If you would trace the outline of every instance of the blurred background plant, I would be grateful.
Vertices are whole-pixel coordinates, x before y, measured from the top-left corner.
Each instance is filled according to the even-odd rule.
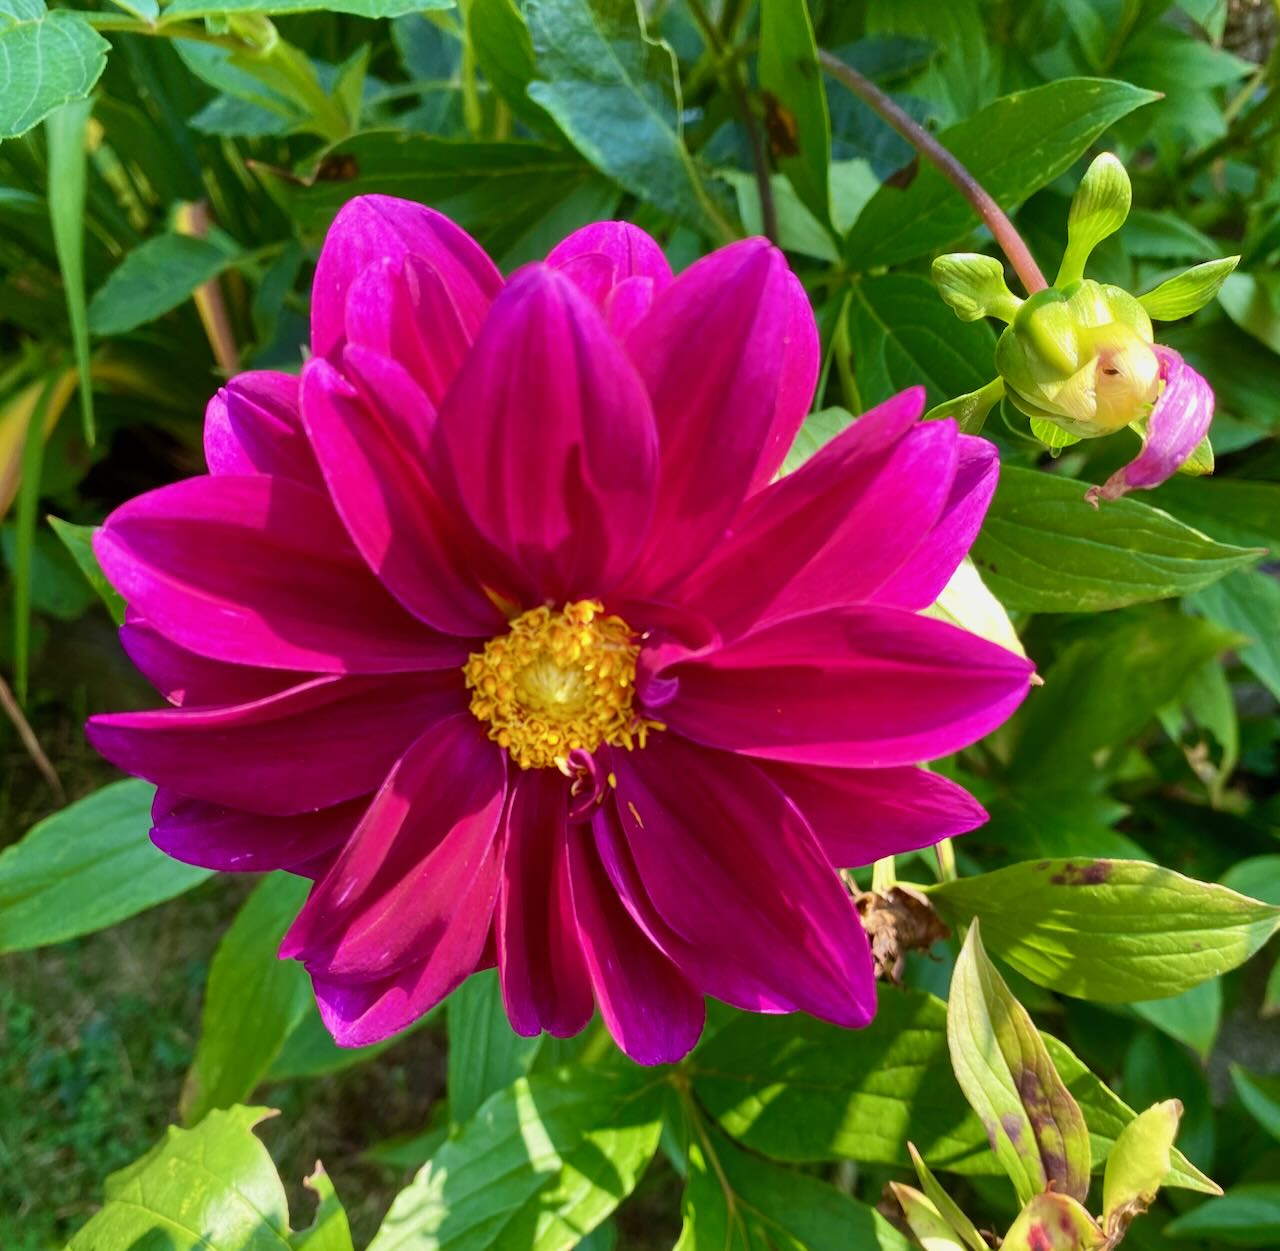
[[[1132,212],[1091,254],[1089,276],[1139,294],[1190,265],[1237,254],[1242,260],[1205,307],[1157,335],[1207,377],[1217,393],[1213,478],[1177,478],[1140,498],[1088,509],[1082,495],[1134,455],[1131,432],[1046,451],[1025,413],[997,396],[984,432],[1001,445],[1003,481],[973,558],[1047,682],[1008,727],[942,767],[976,792],[993,820],[954,849],[961,884],[1023,860],[1147,860],[1279,906],[1280,460],[1280,124],[1276,5],[1252,0],[645,0],[171,0],[47,10],[41,0],[0,0],[0,619],[1,845],[113,779],[82,743],[85,714],[152,701],[118,649],[87,538],[110,507],[143,489],[200,471],[202,409],[222,378],[247,367],[295,368],[305,339],[310,274],[326,224],[351,195],[378,191],[425,201],[456,218],[510,271],[586,221],[621,215],[656,233],[677,267],[742,232],[768,232],[784,247],[815,302],[826,355],[819,395],[792,466],[863,409],[922,381],[932,406],[982,389],[992,377],[997,328],[983,316],[959,322],[929,280],[934,257],[959,250],[1004,258],[964,201],[863,101],[819,73],[819,47],[861,72],[954,152],[1011,216],[1045,273],[1059,269],[1072,194],[1097,151],[1115,152],[1132,178]],[[327,1046],[298,970],[271,961],[271,939],[299,899],[296,881],[247,883],[144,860],[148,788],[127,782],[68,810],[0,862],[0,1062],[0,1246],[23,1250],[59,1245],[99,1203],[104,1176],[142,1153],[168,1122],[248,1099],[256,1088],[285,1114],[263,1131],[291,1191],[322,1155],[363,1245],[410,1171],[516,1078],[605,1046],[514,1040],[483,977],[455,996],[444,1014],[375,1057]],[[713,1241],[738,1183],[756,1203],[729,1244],[900,1246],[865,1214],[888,1182],[911,1183],[910,1136],[981,1228],[1009,1229],[1018,1208],[1007,1185],[973,1162],[959,1091],[932,1072],[955,940],[900,960],[907,989],[865,1036],[802,1023],[723,1019],[673,1089],[687,1098],[665,1121],[662,1152],[626,1204],[588,1236],[600,1245],[664,1246],[685,1229],[684,1250]],[[1275,926],[1259,913],[1248,941],[1149,1000],[1131,986],[1108,997],[997,942],[988,910],[1024,888],[988,883],[981,906],[937,905],[953,926],[981,913],[989,948],[1032,1016],[1135,1109],[1179,1099],[1184,1157],[1228,1189],[1224,1200],[1166,1188],[1128,1236],[1134,1246],[1280,1246],[1280,981],[1275,946],[1236,969]],[[742,1108],[802,1072],[787,1058],[808,1046],[841,1058],[822,1075],[821,1107],[795,1097],[792,1116],[750,1118]],[[916,1037],[924,1086],[896,1087],[875,1064],[902,1037]],[[924,855],[882,869],[879,886],[955,876],[956,865]],[[111,889],[93,871],[106,830],[118,830]],[[531,1238],[480,1232],[469,1245],[535,1245]],[[1211,932],[1170,939],[1156,926],[1154,942],[1215,945]],[[730,1057],[742,1079],[696,1076]],[[705,1196],[710,1158],[724,1197]],[[782,1209],[820,1213],[802,1230]]]

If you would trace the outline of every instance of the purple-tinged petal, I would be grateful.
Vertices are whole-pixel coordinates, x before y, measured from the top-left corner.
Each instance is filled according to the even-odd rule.
[[[153,802],[151,839],[160,850],[179,861],[219,871],[234,872],[262,872],[280,869],[295,871],[340,848],[357,827],[371,797],[364,796],[341,804],[286,816],[268,816],[196,800],[166,789],[159,789]]]
[[[501,276],[485,252],[468,234],[443,215],[423,205],[384,195],[363,195],[346,202],[328,231],[317,265],[312,294],[311,345],[314,355],[329,355],[345,341],[347,296],[353,283],[369,265],[386,260],[397,262],[407,256],[422,257],[437,271],[458,306],[469,307],[473,301],[488,303],[502,286]]]
[[[640,595],[658,592],[697,566],[721,535],[759,474],[772,475],[779,428],[791,425],[793,412],[799,406],[793,352],[807,352],[805,336],[794,328],[793,278],[781,253],[762,240],[752,239],[728,246],[695,263],[654,299],[653,307],[628,336],[627,347],[649,389],[657,425],[660,453],[657,515],[653,532],[629,587]]]
[[[962,787],[944,777],[913,766],[860,770],[766,762],[761,766],[802,811],[828,858],[837,866],[849,868],[871,864],[878,859],[930,846],[942,839],[967,833],[986,822],[988,813]]]
[[[535,769],[519,773],[512,781],[505,822],[506,837],[496,924],[497,956],[503,999],[513,1030],[526,1037],[545,1031],[559,1037],[573,1036],[586,1026],[593,1012],[592,986],[574,913],[569,874],[567,809],[568,783],[557,771]]]
[[[958,438],[958,465],[942,515],[901,569],[876,591],[873,598],[877,603],[913,610],[923,609],[936,600],[975,541],[995,490],[999,472],[999,459],[996,447],[986,440],[963,435]]]
[[[879,768],[937,758],[970,744],[1003,722],[1027,694],[1033,667],[1026,659],[946,623],[896,609],[862,606],[814,613],[770,624],[717,650],[669,664],[659,676],[679,682],[676,696],[660,710],[662,719],[673,730],[701,743],[768,759],[846,767]]]
[[[548,255],[547,264],[571,277],[602,313],[611,331],[619,338],[624,338],[649,310],[655,296],[669,285],[672,279],[669,263],[657,242],[640,228],[624,222],[603,222],[590,225],[572,233]]]
[[[1156,344],[1153,349],[1160,363],[1160,374],[1165,386],[1150,412],[1143,449],[1134,460],[1111,476],[1104,485],[1090,487],[1084,498],[1096,508],[1101,500],[1114,500],[1135,489],[1151,489],[1166,481],[1187,461],[1208,432],[1214,410],[1215,396],[1208,382],[1185,362],[1178,352]]]
[[[281,944],[281,957],[300,959],[310,971],[331,980],[357,982],[380,980],[428,959],[439,976],[434,1000],[442,999],[473,970],[482,951],[496,899],[500,864],[498,828],[506,791],[506,759],[467,712],[439,722],[423,734],[392,770],[328,874],[317,884]],[[466,925],[455,924],[459,911],[469,919]]]
[[[119,632],[122,647],[134,665],[169,703],[181,707],[236,704],[252,702],[304,682],[311,675],[276,669],[265,669],[207,659],[178,646],[141,618],[129,615]]]
[[[379,261],[367,268],[351,285],[346,304],[346,332],[348,344],[364,347],[399,362],[434,406],[438,406],[456,375],[487,313],[491,298],[476,289],[462,291],[451,289],[440,271],[418,255]]]
[[[758,623],[828,607],[878,600],[878,590],[896,575],[927,538],[944,509],[957,466],[957,435],[953,421],[938,421],[912,427],[896,442],[867,451],[856,424],[796,471],[754,495],[745,504],[731,532],[687,585],[687,591],[728,637],[740,634]]]
[[[784,356],[772,421],[749,490],[753,493],[770,483],[781,468],[810,409],[821,365],[821,348],[818,328],[808,296],[795,273],[787,272],[787,297],[790,313],[783,341]]]
[[[231,378],[208,403],[204,429],[204,450],[211,474],[273,474],[292,478],[314,485],[319,483],[318,470],[306,440],[299,411],[299,379],[294,375],[271,371],[248,371]]]
[[[286,477],[226,475],[190,479],[141,495],[112,512],[95,538],[94,549],[107,577],[138,614],[175,643],[208,658],[261,667],[320,672],[394,672],[462,665],[467,655],[467,645],[434,631],[407,613],[376,580],[352,545],[327,496]]]
[[[763,771],[750,762],[685,742],[673,735],[659,735],[644,751],[612,753],[618,781],[615,806],[599,813],[593,825],[606,869],[637,922],[699,990],[746,1010],[770,1012],[802,1011],[852,1028],[868,1024],[874,1012],[875,991],[869,948],[853,902],[799,811]]]
[[[574,909],[591,982],[604,1022],[620,1048],[635,1062],[647,1065],[675,1063],[685,1056],[698,1041],[705,1019],[704,997],[640,929],[622,904],[602,864],[588,825],[572,825],[569,832],[569,859]]]
[[[570,280],[544,265],[528,267],[515,276],[497,299],[475,345],[442,408],[438,425],[445,478],[461,513],[512,567],[521,571],[533,602],[591,598],[606,592],[631,563],[648,530],[653,509],[657,442],[649,400],[634,368],[593,307]]]
[[[389,677],[324,677],[248,704],[214,708],[161,710],[105,714],[91,718],[86,730],[93,747],[123,771],[209,803],[273,815],[291,815],[341,803],[375,790],[398,759],[427,726],[465,707],[465,693],[457,674],[418,674]]]
[[[309,361],[303,373],[303,410],[306,426],[335,505],[353,541],[376,576],[408,611],[437,629],[454,635],[483,636],[498,632],[504,620],[475,577],[460,567],[461,542],[455,538],[444,506],[426,472],[425,459],[414,445],[414,427],[428,431],[435,422],[428,400],[398,364],[364,349],[348,347],[343,354],[345,367],[359,382],[355,386],[323,359]]]

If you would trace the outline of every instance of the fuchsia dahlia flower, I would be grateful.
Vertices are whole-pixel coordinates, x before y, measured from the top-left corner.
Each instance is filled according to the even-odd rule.
[[[172,857],[222,870],[293,870],[316,883],[281,948],[308,967],[324,1019],[339,1043],[364,1045],[409,1025],[477,969],[497,964],[507,1013],[519,1033],[575,1034],[598,1008],[620,1047],[641,1063],[677,1060],[698,1040],[707,994],[753,1012],[803,1011],[851,1027],[868,1023],[876,1001],[867,942],[838,870],[974,828],[986,814],[961,788],[915,765],[970,743],[1007,718],[1029,687],[1024,659],[918,612],[934,599],[972,542],[995,483],[995,449],[943,422],[918,424],[924,393],[914,389],[870,412],[792,475],[773,481],[813,396],[819,351],[810,305],[779,251],[757,239],[722,248],[674,279],[658,246],[638,228],[612,223],[585,228],[505,283],[479,245],[437,212],[392,198],[362,197],[338,214],[317,265],[310,358],[300,378],[261,371],[234,377],[209,405],[205,437],[209,474],[134,498],[107,518],[95,546],[104,571],[130,604],[123,645],[172,707],[94,717],[88,733],[110,761],[157,784],[153,840]]]

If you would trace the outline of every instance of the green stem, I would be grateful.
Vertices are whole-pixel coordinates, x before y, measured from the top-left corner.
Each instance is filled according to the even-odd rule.
[[[244,51],[246,46],[243,42],[231,36],[213,34],[203,27],[194,23],[177,22],[162,24],[153,24],[120,15],[81,11],[76,11],[90,26],[101,32],[137,34],[142,36],[181,39],[215,45],[235,51]]]
[[[1029,294],[1045,289],[1048,284],[1024,241],[1004,211],[959,160],[867,78],[827,51],[821,49],[817,55],[824,70],[861,99],[946,177],[973,207],[1005,254]]]

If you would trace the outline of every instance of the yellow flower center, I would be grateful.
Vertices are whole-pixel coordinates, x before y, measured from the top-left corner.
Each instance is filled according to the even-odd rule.
[[[639,716],[633,709],[635,674],[639,645],[634,633],[620,617],[603,615],[603,605],[586,599],[566,604],[562,612],[542,605],[513,619],[507,633],[489,641],[481,652],[472,654],[463,668],[467,687],[472,691],[470,711],[488,727],[488,736],[506,750],[521,769],[554,767],[568,773],[568,756],[575,750],[593,752],[603,743],[629,750],[645,746],[649,730],[666,728],[659,722]]]

